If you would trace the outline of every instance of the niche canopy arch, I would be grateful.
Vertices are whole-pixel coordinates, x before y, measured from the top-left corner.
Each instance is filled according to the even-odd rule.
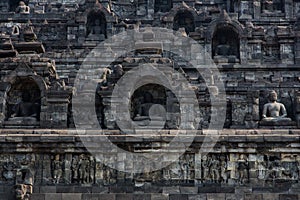
[[[174,20],[173,29],[176,31],[180,29],[178,28],[184,28],[186,33],[188,34],[195,31],[195,22],[193,14],[190,11],[186,10],[181,10],[177,12],[174,18]]]
[[[157,12],[168,12],[172,9],[173,5],[173,4],[172,0],[155,0],[154,11]]]
[[[227,24],[219,24],[216,28],[213,34],[212,43],[212,57],[214,58],[217,56],[223,56],[227,57],[230,56],[235,56],[238,60],[240,57],[240,38],[239,34],[231,25]]]
[[[40,120],[41,93],[41,91],[38,85],[32,77],[28,76],[26,77],[17,77],[15,82],[11,86],[7,94],[6,109],[6,120],[10,122],[24,120],[30,122],[35,122]]]
[[[24,63],[20,63],[18,67],[9,75],[2,79],[3,83],[6,83],[7,87],[4,89],[3,87],[3,112],[4,118],[1,123],[6,127],[14,127],[33,128],[40,127],[41,123],[41,113],[42,98],[45,97],[48,86],[47,85],[42,76],[36,74],[28,65]]]
[[[244,52],[246,47],[247,41],[247,31],[242,24],[238,21],[233,19],[229,16],[225,10],[220,13],[219,17],[212,21],[209,26],[208,31],[206,35],[206,40],[211,42],[211,54],[213,59],[215,63],[246,63],[245,56],[240,56],[241,52]]]
[[[100,10],[94,10],[90,12],[89,13],[87,16],[87,23],[86,32],[86,36],[90,38],[91,37],[96,39],[97,37],[99,40],[103,40],[107,38],[107,21],[104,13]]]

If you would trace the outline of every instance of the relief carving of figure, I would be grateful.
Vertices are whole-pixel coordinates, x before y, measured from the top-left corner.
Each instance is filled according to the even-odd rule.
[[[280,160],[277,159],[270,161],[270,159],[267,160],[269,160],[268,163],[268,172],[266,178],[275,179],[282,179],[283,177],[283,171],[285,170],[281,165],[281,164]]]
[[[104,185],[108,185],[112,183],[112,174],[110,168],[106,166],[103,166],[103,183]]]
[[[249,166],[247,157],[245,155],[241,154],[237,164],[238,164],[238,168],[237,166],[239,177],[239,183],[241,184],[245,184],[247,182],[248,178],[248,170]]]
[[[95,182],[95,161],[93,157],[91,155],[90,160],[89,174],[90,182],[93,183]]]
[[[80,183],[87,184],[85,183],[90,183],[90,173],[89,175],[90,167],[90,162],[88,158],[86,156],[82,154],[81,156],[80,154],[79,167],[79,175]]]
[[[103,170],[103,164],[98,162],[96,164],[95,178],[95,182],[98,184],[102,183],[104,178],[103,175],[104,177]]]
[[[210,174],[211,162],[212,162],[210,157],[206,155],[202,157],[202,163],[201,163],[203,171],[203,180],[210,180]]]
[[[180,164],[181,174],[182,179],[186,182],[187,182],[189,178],[188,176],[190,168],[189,170],[189,164],[185,162],[181,162]]]
[[[220,156],[221,164],[220,162],[221,172],[222,183],[227,183],[228,179],[228,170],[227,165],[229,164],[227,164],[225,156]]]
[[[259,161],[257,162],[258,172],[258,179],[264,180],[266,176],[266,173],[267,169],[265,165],[264,161]]]
[[[4,178],[8,181],[12,181],[15,178],[16,174],[15,175],[15,170],[14,170],[16,166],[15,166],[14,162],[10,161],[8,161],[4,163],[3,167],[4,169],[3,174]]]
[[[58,184],[58,182],[59,184],[62,176],[63,169],[62,171],[63,167],[63,163],[60,159],[60,155],[58,153],[55,157],[54,161],[53,162],[53,177],[54,183]]]
[[[31,13],[30,12],[30,7],[26,5],[22,0],[21,2],[20,0],[19,5],[16,10],[16,13],[27,14]]]
[[[217,157],[218,156],[214,155],[212,156],[211,167],[211,171],[212,179],[214,182],[218,182],[220,179],[220,169],[221,167],[220,162]]]
[[[74,156],[72,159],[71,169],[72,171],[72,179],[73,183],[74,181],[78,181],[79,179],[78,173],[79,167],[79,165],[78,156]]]
[[[118,65],[114,65],[112,69],[112,75],[115,77],[113,78],[119,79],[122,75],[123,77],[124,72],[123,68],[121,64],[116,64]]]
[[[15,196],[16,199],[19,200],[30,200],[30,197],[33,191],[32,186],[30,185],[20,184],[18,184],[14,186]]]
[[[26,155],[24,159],[21,161],[20,166],[21,164],[21,169],[19,170],[20,174],[20,179],[21,179],[19,183],[21,183],[27,185],[33,185],[34,181],[34,177],[33,162],[31,156],[32,155]]]

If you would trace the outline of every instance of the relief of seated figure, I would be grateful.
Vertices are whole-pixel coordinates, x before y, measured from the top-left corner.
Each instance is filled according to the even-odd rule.
[[[227,36],[221,36],[218,41],[218,45],[216,46],[214,60],[218,62],[223,62],[221,61],[228,62],[232,62],[234,63],[239,61],[239,60],[236,55],[233,48],[230,44],[226,37]]]
[[[30,93],[26,91],[25,90],[22,94],[22,100],[14,106],[12,110],[13,112],[9,121],[17,119],[24,118],[35,120],[37,120],[39,117],[39,111],[40,105],[37,103],[31,101]]]
[[[216,55],[219,56],[226,56],[233,55],[232,52],[231,48],[226,39],[226,37],[222,36],[219,41],[220,42],[218,46],[217,44],[216,53]]]
[[[281,3],[279,3],[273,0],[263,0],[262,5],[262,13],[271,14],[277,13],[281,13]]]
[[[105,40],[105,26],[104,28],[102,24],[101,24],[99,19],[96,19],[93,25],[92,25],[90,30],[91,30],[88,36],[88,38],[101,40]]]
[[[30,7],[26,5],[22,0],[21,2],[20,0],[19,5],[16,10],[16,13],[27,14],[31,13],[30,12]]]
[[[278,123],[291,122],[291,119],[287,117],[287,114],[285,106],[281,103],[278,103],[277,100],[277,94],[273,89],[269,94],[269,100],[270,102],[264,105],[262,117],[262,122],[274,122],[278,124]]]
[[[165,121],[163,116],[162,116],[164,112],[164,108],[162,105],[156,104],[154,103],[152,95],[149,93],[145,93],[143,97],[140,100],[140,102],[143,102],[137,105],[137,113],[133,120],[139,122],[138,124],[142,126],[146,126],[150,124],[149,123],[151,120],[151,125],[157,126],[161,126],[163,124],[160,122],[164,122]]]
[[[149,93],[145,93],[145,95],[141,98],[142,104],[141,102],[139,106],[138,104],[138,109],[137,107],[138,112],[135,117],[134,120],[138,120],[136,121],[142,120],[149,119],[149,111],[151,107],[154,103],[153,102],[153,98],[151,94]]]

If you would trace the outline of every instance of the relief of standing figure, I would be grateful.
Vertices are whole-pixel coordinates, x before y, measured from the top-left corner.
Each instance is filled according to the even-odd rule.
[[[211,164],[211,171],[212,179],[214,182],[218,182],[220,179],[220,162],[215,154],[214,156],[213,154]]]
[[[62,171],[63,164],[61,160],[60,161],[60,156],[58,153],[55,157],[54,161],[53,162],[53,175],[54,183],[58,184],[58,182],[59,184],[62,176],[62,173],[63,169]]]
[[[238,162],[238,167],[239,179],[239,183],[241,184],[245,184],[247,182],[248,178],[248,170],[249,166],[247,158],[245,155],[241,154],[239,159]]]
[[[87,184],[85,183],[90,183],[90,176],[89,172],[90,166],[90,162],[88,158],[84,155],[82,155],[84,154],[80,155],[79,166],[79,175],[80,183]]]
[[[211,158],[206,155],[205,154],[202,158],[202,165],[201,163],[203,170],[203,181],[211,180],[210,179],[210,172],[211,162]]]

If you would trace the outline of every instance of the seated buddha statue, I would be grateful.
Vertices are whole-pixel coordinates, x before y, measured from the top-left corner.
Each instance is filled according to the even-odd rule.
[[[237,52],[236,54],[234,48],[231,44],[226,37],[226,36],[223,35],[219,37],[217,47],[216,45],[215,50],[214,61],[218,63],[224,63],[222,62],[229,63],[234,63],[239,62],[239,60],[237,56]]]
[[[153,102],[153,98],[151,94],[149,93],[145,93],[143,97],[143,102],[139,105],[137,109],[138,113],[136,115],[134,119],[135,120],[139,121],[140,120],[150,119],[149,116],[149,111],[153,104],[154,104]]]
[[[39,104],[37,103],[32,102],[30,96],[29,92],[24,91],[22,94],[22,100],[14,106],[13,110],[13,114],[12,114],[11,118],[30,117],[35,118],[37,119],[39,114]]]
[[[164,108],[162,105],[154,103],[152,95],[149,93],[145,93],[140,104],[137,107],[137,113],[133,120],[139,122],[138,124],[142,126],[146,126],[150,124],[149,123],[151,120],[151,125],[154,126],[161,126],[162,122],[164,123],[164,118],[163,116],[164,112]]]
[[[21,2],[20,0],[19,5],[16,10],[16,13],[27,14],[31,13],[30,12],[30,7],[26,5],[22,0]]]
[[[281,103],[278,103],[277,100],[277,94],[273,89],[269,94],[269,103],[265,104],[263,109],[262,120],[264,122],[290,122],[291,120],[291,119],[287,117],[287,114],[285,106]]]
[[[216,48],[216,55],[219,56],[227,56],[231,55],[231,48],[229,44],[227,43],[226,36],[225,38],[224,36],[220,38],[219,43]]]
[[[88,34],[88,38],[98,40],[105,40],[105,28],[103,24],[102,25],[99,19],[96,19],[93,25],[91,26],[89,36]]]

